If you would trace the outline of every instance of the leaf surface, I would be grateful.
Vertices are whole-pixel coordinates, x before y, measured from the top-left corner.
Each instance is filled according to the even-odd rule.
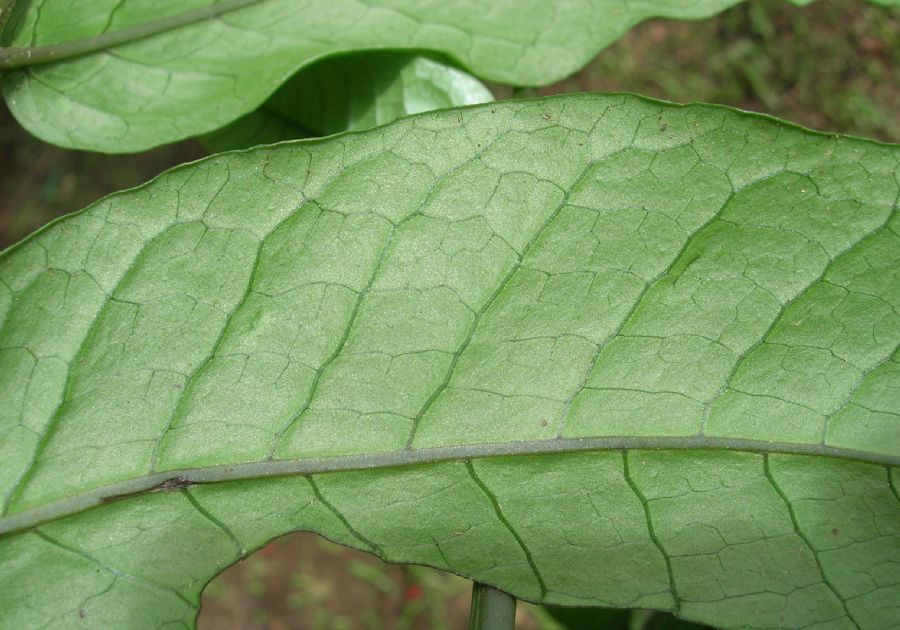
[[[169,171],[145,186],[108,198],[47,228],[0,255],[0,565],[0,625],[7,627],[190,627],[204,583],[228,565],[284,532],[303,528],[394,561],[424,563],[489,583],[527,599],[551,604],[651,608],[721,627],[886,629],[900,623],[900,508],[894,476],[900,459],[898,147],[810,132],[771,119],[710,106],[673,106],[629,96],[570,96],[429,112],[365,132],[219,155]]]
[[[403,116],[443,108],[489,102],[493,100],[493,94],[474,77],[453,67],[425,57],[401,53],[372,52],[327,59],[311,66],[286,82],[260,108],[203,138],[203,143],[215,152],[242,148],[288,140],[332,134],[350,130],[360,130],[384,124]]]
[[[136,0],[95,0],[74,4],[69,0],[43,0],[39,2],[19,2],[8,27],[5,44],[18,50],[0,50],[0,68],[32,64],[6,73],[2,79],[3,94],[11,111],[23,126],[43,140],[66,147],[111,152],[133,152],[215,130],[258,108],[279,86],[300,69],[324,57],[347,52],[375,49],[430,50],[450,57],[474,75],[491,81],[520,85],[550,84],[576,71],[635,24],[650,17],[693,19],[706,17],[736,4],[739,0],[655,0],[651,2],[630,2],[623,0],[571,0],[551,3],[543,0],[446,1],[396,0],[316,0],[302,3],[295,0],[159,0],[150,4]],[[41,66],[34,63],[61,59]]]

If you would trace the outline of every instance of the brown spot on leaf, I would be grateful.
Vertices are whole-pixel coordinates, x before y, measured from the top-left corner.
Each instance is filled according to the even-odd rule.
[[[164,481],[155,487],[149,490],[149,492],[163,492],[177,490],[193,485],[191,481],[184,477],[176,477],[165,481]]]

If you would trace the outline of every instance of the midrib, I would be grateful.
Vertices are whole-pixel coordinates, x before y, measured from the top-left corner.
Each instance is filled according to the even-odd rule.
[[[268,460],[169,470],[135,477],[119,482],[95,488],[0,518],[0,536],[23,530],[113,501],[153,492],[165,491],[196,484],[258,479],[273,477],[376,469],[479,458],[586,451],[659,450],[726,450],[756,453],[811,455],[858,461],[885,466],[900,466],[900,456],[874,453],[825,445],[799,444],[733,438],[691,437],[611,437],[571,438],[456,445],[304,459]]]
[[[18,48],[11,47],[7,48],[0,47],[0,71],[55,62],[103,50],[136,41],[182,27],[218,17],[224,14],[268,1],[266,0],[221,0],[200,8],[117,30],[78,40],[47,45]]]

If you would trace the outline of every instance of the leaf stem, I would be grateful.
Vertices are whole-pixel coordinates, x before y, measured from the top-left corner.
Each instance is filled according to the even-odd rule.
[[[30,66],[56,62],[139,40],[171,30],[205,20],[218,17],[226,13],[257,4],[266,0],[223,0],[197,9],[147,22],[116,31],[103,33],[93,37],[56,44],[28,47],[0,47],[0,70],[7,70]],[[5,7],[0,15],[0,22],[4,21],[8,13]],[[12,1],[8,5],[11,10]]]
[[[469,630],[514,630],[515,624],[516,599],[511,595],[495,588],[478,582],[473,582],[472,599],[469,623]]]

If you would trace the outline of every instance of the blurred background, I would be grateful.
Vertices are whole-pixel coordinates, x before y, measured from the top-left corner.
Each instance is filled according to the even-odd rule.
[[[900,11],[853,0],[823,0],[806,7],[794,7],[781,0],[752,0],[714,18],[698,22],[648,21],[638,26],[576,75],[545,89],[518,91],[522,95],[585,91],[627,91],[679,102],[704,101],[764,112],[815,129],[860,135],[888,142],[900,142]],[[370,556],[339,547],[313,535],[300,533],[282,537],[220,575],[206,589],[198,627],[204,630],[411,628],[457,629],[467,627],[470,583],[454,576],[424,567],[387,565]],[[142,183],[171,166],[207,155],[205,148],[193,140],[135,155],[109,156],[64,150],[42,143],[19,128],[4,105],[0,108],[0,248],[10,245],[56,217],[79,209],[109,193]],[[541,608],[519,604],[519,630],[554,630],[561,627]],[[498,98],[509,98],[514,90],[492,86]]]

